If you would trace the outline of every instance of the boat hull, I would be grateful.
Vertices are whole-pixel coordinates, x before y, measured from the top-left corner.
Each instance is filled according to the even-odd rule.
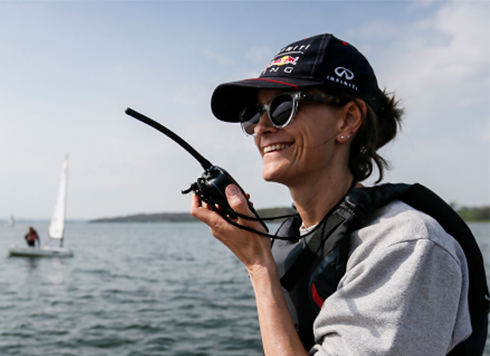
[[[22,247],[14,246],[9,249],[9,256],[24,257],[72,257],[74,252],[70,249],[59,247]]]

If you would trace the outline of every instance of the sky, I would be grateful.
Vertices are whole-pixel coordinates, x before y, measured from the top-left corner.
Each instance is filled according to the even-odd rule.
[[[261,179],[262,161],[252,139],[245,136],[238,125],[220,122],[213,117],[209,103],[214,88],[221,83],[257,76],[278,50],[292,42],[321,33],[330,33],[354,45],[368,58],[376,73],[380,87],[393,92],[405,108],[403,128],[399,136],[381,152],[393,166],[383,181],[424,184],[456,207],[490,205],[490,1],[305,1],[0,1],[0,224],[12,214],[18,219],[49,219],[53,211],[64,155],[69,154],[67,218],[84,220],[144,213],[185,212],[189,210],[190,196],[180,194],[201,175],[203,168],[188,153],[162,134],[126,115],[124,111],[129,107],[153,118],[178,134],[213,163],[226,169],[250,195],[256,209],[291,205],[292,201],[286,187]],[[365,183],[373,184],[376,176]]]

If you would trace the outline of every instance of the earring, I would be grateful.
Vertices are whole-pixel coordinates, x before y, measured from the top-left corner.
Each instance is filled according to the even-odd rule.
[[[340,137],[341,140],[344,140],[344,136],[342,134]]]

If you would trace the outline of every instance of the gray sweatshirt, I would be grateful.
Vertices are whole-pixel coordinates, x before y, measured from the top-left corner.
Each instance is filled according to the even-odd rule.
[[[469,278],[465,255],[459,244],[432,218],[399,201],[395,201],[372,215],[363,227],[351,235],[351,248],[345,274],[339,284],[337,291],[326,299],[314,325],[314,332],[317,344],[310,350],[310,355],[321,356],[362,356],[366,355],[387,356],[444,356],[456,345],[468,337],[471,332],[471,326],[467,299]]]

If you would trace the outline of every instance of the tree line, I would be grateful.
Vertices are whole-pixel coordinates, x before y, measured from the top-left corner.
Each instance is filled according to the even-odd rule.
[[[198,221],[189,213],[156,213],[154,214],[138,214],[118,217],[94,219],[89,221],[91,223],[114,222],[129,222],[148,223],[171,222],[189,222]],[[467,222],[485,222],[490,221],[490,206],[483,207],[463,207],[454,210]],[[278,216],[286,216],[295,213],[294,209],[289,207],[275,207],[277,208],[258,209],[257,212],[262,218]],[[285,220],[283,219],[285,218],[277,220],[280,221]]]

